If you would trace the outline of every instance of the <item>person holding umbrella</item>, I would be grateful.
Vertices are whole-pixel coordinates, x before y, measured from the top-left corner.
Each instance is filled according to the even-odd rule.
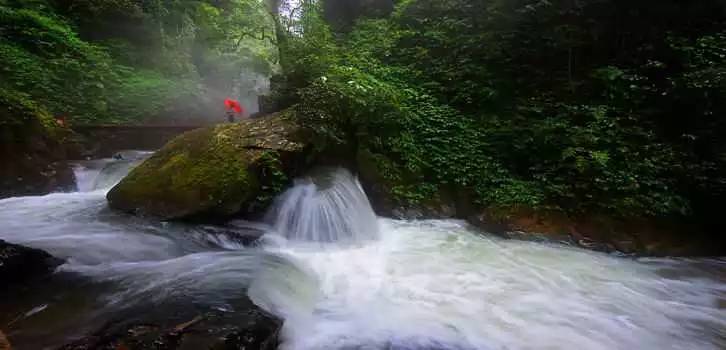
[[[227,117],[228,122],[232,123],[235,119],[235,116],[242,116],[244,110],[240,103],[236,100],[231,99],[227,97],[224,101],[225,109]]]

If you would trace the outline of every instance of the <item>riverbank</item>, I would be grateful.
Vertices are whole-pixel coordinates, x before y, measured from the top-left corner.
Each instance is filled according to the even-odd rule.
[[[726,250],[726,243],[721,236],[699,225],[689,224],[677,219],[670,220],[653,218],[635,218],[623,219],[594,215],[573,218],[561,213],[546,213],[524,210],[506,213],[486,212],[477,216],[469,217],[469,221],[474,225],[490,232],[494,232],[506,238],[539,241],[551,241],[595,251],[626,256],[679,256],[683,257],[704,256],[722,256]]]
[[[718,331],[724,327],[723,289],[726,267],[722,259],[629,259],[556,244],[504,239],[456,220],[399,220],[374,217],[365,197],[350,177],[329,177],[319,181],[299,181],[278,202],[279,208],[267,220],[255,222],[233,221],[222,226],[160,221],[147,217],[138,217],[109,210],[105,202],[105,189],[79,184],[86,192],[59,193],[38,197],[19,197],[0,200],[0,238],[39,248],[67,261],[40,284],[0,296],[0,327],[18,349],[65,346],[65,349],[208,349],[239,349],[239,343],[254,349],[280,342],[279,349],[440,349],[527,348],[535,337],[542,346],[567,349],[575,347],[586,349],[638,348],[710,349],[723,345]],[[114,178],[129,168],[110,158],[96,175]],[[310,227],[322,228],[314,232],[339,232],[333,243],[321,235],[308,235]],[[93,178],[90,167],[81,179],[97,185],[109,182]]]
[[[0,199],[10,197],[30,195],[43,195],[55,192],[67,192],[76,190],[76,181],[72,168],[75,161],[92,159],[110,158],[119,152],[132,149],[151,151],[159,149],[170,140],[186,131],[192,130],[194,127],[148,127],[140,126],[88,127],[67,128],[59,125],[46,126],[41,124],[35,119],[29,119],[25,122],[17,125],[0,124],[0,163],[5,164],[0,170]],[[53,119],[48,123],[57,123]]]
[[[582,216],[574,218],[562,213],[552,213],[530,210],[490,210],[476,206],[460,191],[446,195],[438,195],[419,207],[405,208],[392,204],[392,194],[379,174],[371,173],[368,164],[358,157],[357,162],[350,162],[360,173],[364,187],[372,199],[373,206],[379,214],[390,217],[423,219],[430,218],[454,218],[465,219],[475,226],[506,238],[558,242],[587,249],[618,254],[644,256],[720,256],[726,249],[726,245],[720,235],[708,233],[704,227],[686,224],[682,221],[647,218],[633,219],[618,219],[601,215]],[[102,153],[107,157],[120,150],[109,144],[102,148],[94,147],[102,141],[91,135],[77,135],[66,129],[63,139],[43,139],[43,133],[22,137],[27,141],[11,146],[5,141],[4,162],[9,165],[1,171],[6,184],[4,192],[0,193],[6,197],[30,194],[43,194],[56,191],[71,191],[75,189],[75,180],[68,157],[96,157]],[[286,174],[285,183],[272,183],[276,192],[290,184],[289,179],[303,172],[303,166],[296,164],[294,173]],[[146,136],[138,135],[132,138],[122,137],[124,147],[134,140],[148,140]],[[102,133],[104,139],[119,139],[118,135],[110,137],[107,130]],[[52,160],[44,155],[47,149],[54,149]],[[331,164],[341,160],[323,159],[317,162]],[[155,143],[163,146],[164,138],[155,137]],[[163,130],[167,138],[185,130],[181,129],[170,134]],[[275,193],[264,193],[266,203]],[[257,205],[255,211],[265,210]],[[27,154],[35,149],[35,155]],[[346,158],[338,154],[337,159]]]

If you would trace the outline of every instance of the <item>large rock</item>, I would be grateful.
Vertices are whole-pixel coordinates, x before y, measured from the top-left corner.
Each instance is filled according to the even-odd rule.
[[[272,192],[279,190],[290,177],[296,175],[296,171],[305,160],[303,143],[297,141],[299,130],[282,112],[270,116],[195,130],[184,134],[172,140],[153,156],[136,168],[107,194],[111,208],[169,219],[224,217],[239,213],[250,213],[260,209],[272,196]]]
[[[53,257],[44,251],[13,244],[0,240],[0,286],[9,287],[13,282],[17,282],[34,278],[50,272],[56,267],[62,263],[62,260]]]
[[[135,307],[118,314],[114,318],[92,333],[63,346],[58,350],[107,350],[130,349],[178,350],[189,349],[227,350],[243,350],[247,349],[264,350],[272,350],[277,348],[280,340],[278,337],[283,321],[271,315],[251,303],[247,306],[241,306],[233,313],[214,310],[200,310],[193,305],[179,303],[155,305],[154,310],[150,312]]]

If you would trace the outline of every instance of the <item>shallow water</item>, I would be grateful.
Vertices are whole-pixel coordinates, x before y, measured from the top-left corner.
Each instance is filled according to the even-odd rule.
[[[93,184],[114,183],[122,178],[139,160],[104,160],[78,163],[76,174],[81,174],[78,186],[83,190],[73,193],[56,193],[43,196],[0,199],[0,239],[42,249],[66,260],[53,276],[32,289],[17,289],[0,293],[0,328],[7,334],[18,349],[51,349],[95,330],[109,320],[140,312],[176,313],[175,308],[196,308],[196,314],[211,310],[231,311],[248,305],[246,290],[256,257],[254,250],[244,248],[229,232],[227,228],[166,223],[134,217],[109,210],[104,196],[110,187],[95,189]],[[242,235],[267,226],[251,227],[238,225],[233,232]],[[32,309],[43,308],[40,312],[28,314]]]
[[[6,294],[0,302],[0,325],[18,349],[51,348],[94,329],[105,320],[139,310],[164,313],[184,305],[200,310],[220,310],[233,315],[246,305],[248,294],[256,304],[285,318],[282,349],[726,349],[726,259],[627,259],[559,245],[507,240],[480,233],[459,221],[403,221],[377,218],[356,229],[343,244],[310,240],[310,228],[301,228],[306,235],[287,233],[291,226],[259,223],[234,222],[224,227],[162,223],[110,211],[106,206],[104,185],[118,180],[133,164],[104,160],[95,165],[79,164],[83,191],[0,200],[0,239],[40,248],[68,261],[41,288]],[[238,235],[267,232],[257,247],[245,248],[237,239]],[[337,212],[322,202],[323,210],[361,217],[360,204]],[[317,189],[306,188],[296,200],[314,200]]]
[[[274,249],[278,262],[286,258],[288,267],[278,265],[265,271],[282,279],[304,279],[316,293],[314,297],[293,293],[269,297],[269,290],[282,283],[264,281],[274,287],[254,286],[252,290],[255,301],[288,317],[287,332],[289,349],[362,348],[392,344],[402,348],[498,349],[723,349],[726,326],[726,311],[716,304],[726,291],[723,260],[630,260],[567,247],[501,239],[473,233],[464,223],[453,221],[427,221],[411,222],[382,220],[381,241],[356,248],[318,250],[292,243]],[[673,278],[672,270],[689,271]]]

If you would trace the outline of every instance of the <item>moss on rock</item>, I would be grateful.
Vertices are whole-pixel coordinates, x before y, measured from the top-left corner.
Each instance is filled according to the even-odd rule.
[[[302,157],[304,145],[294,140],[298,128],[282,114],[276,114],[264,118],[248,120],[239,123],[222,125],[195,130],[184,134],[172,140],[153,156],[132,171],[129,175],[110,191],[107,197],[112,208],[170,219],[191,218],[201,216],[223,217],[254,210],[260,195],[268,196],[264,192],[267,187],[269,169],[270,157],[274,157],[281,162],[288,162]]]

